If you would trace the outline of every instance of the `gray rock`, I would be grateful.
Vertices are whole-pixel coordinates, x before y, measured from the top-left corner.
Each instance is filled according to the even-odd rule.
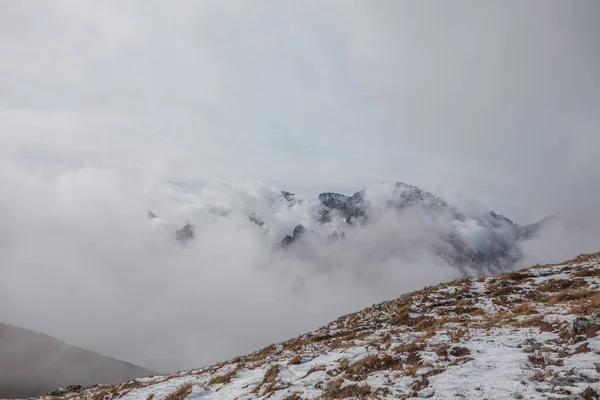
[[[576,344],[581,343],[587,341],[587,338],[585,336],[577,335],[573,340],[573,344]]]
[[[590,323],[589,319],[585,317],[577,317],[573,323],[572,327],[573,329],[573,333],[577,335],[586,332],[589,327]]]
[[[53,391],[48,393],[49,396],[52,396],[61,397],[67,394],[68,393],[66,389],[62,388],[58,388]]]
[[[518,346],[521,347],[526,347],[534,345],[536,343],[535,339],[531,338],[527,338]]]
[[[195,237],[195,232],[194,228],[190,223],[186,223],[181,229],[176,232],[176,239],[182,243],[187,243],[187,242]]]

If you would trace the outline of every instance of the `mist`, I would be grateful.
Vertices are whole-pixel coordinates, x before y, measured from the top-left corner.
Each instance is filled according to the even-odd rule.
[[[29,2],[3,2],[0,20],[0,268],[0,320],[49,334],[66,342],[163,372],[202,366],[239,355],[313,329],[341,315],[425,286],[453,279],[465,274],[432,250],[444,245],[439,236],[456,231],[472,246],[484,246],[485,234],[473,220],[493,210],[524,226],[552,214],[558,217],[535,237],[519,244],[520,261],[509,268],[567,260],[582,252],[598,252],[600,188],[600,50],[597,44],[599,11],[598,2],[510,1],[492,5],[466,1],[450,4],[371,2],[185,2],[174,8],[156,2],[56,1],[39,5]],[[335,219],[323,226],[313,223],[315,195],[326,190],[349,194],[364,188],[375,212],[370,223],[355,229]],[[447,214],[432,216],[417,209],[387,211],[386,183],[398,180],[418,186],[441,197],[468,217],[463,225],[455,226]],[[278,244],[300,223],[317,234],[302,245],[282,252]],[[194,226],[195,238],[182,245],[174,233],[187,223]],[[326,246],[321,243],[335,230],[346,232],[346,239]],[[303,200],[290,205],[280,197],[280,190],[292,191]],[[247,218],[254,213],[266,223],[260,227]],[[467,274],[495,272],[474,266]]]

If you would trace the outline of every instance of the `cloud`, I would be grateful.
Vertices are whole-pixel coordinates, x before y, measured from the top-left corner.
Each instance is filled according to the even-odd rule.
[[[458,273],[430,253],[439,224],[418,213],[381,219],[376,225],[349,236],[342,250],[319,250],[318,259],[332,260],[327,270],[313,260],[274,252],[272,246],[298,223],[310,224],[310,201],[289,208],[268,203],[275,192],[265,184],[222,184],[258,180],[309,196],[328,189],[350,193],[374,182],[402,180],[439,194],[468,214],[482,214],[491,208],[525,225],[556,213],[562,220],[523,248],[527,260],[538,262],[596,250],[600,175],[595,168],[599,157],[600,57],[597,44],[597,3],[509,2],[493,5],[464,2],[442,5],[388,2],[343,4],[336,2],[184,2],[173,8],[154,1],[104,2],[53,1],[34,8],[30,2],[11,2],[0,16],[0,168],[0,268],[5,278],[0,284],[0,319],[54,334],[68,341],[154,368],[168,370],[213,362],[303,332],[344,313],[423,285],[451,278]],[[196,226],[196,239],[184,249],[174,239],[174,232],[188,221]],[[482,238],[477,226],[464,225],[461,232],[475,244]],[[246,218],[254,210],[270,228],[266,234]],[[396,240],[406,244],[402,252],[390,254]],[[157,221],[147,221],[148,208],[160,215]]]
[[[431,281],[432,271],[437,271],[435,281],[457,276],[457,272],[444,267],[438,260],[425,268],[413,270],[408,261],[404,267],[383,254],[370,265],[347,263],[353,255],[338,257],[333,269],[327,270],[313,260],[275,251],[274,246],[296,222],[309,219],[307,206],[303,203],[293,207],[278,202],[278,192],[263,185],[215,186],[207,185],[197,194],[160,186],[149,189],[136,180],[109,170],[85,168],[76,172],[66,172],[50,181],[38,173],[12,171],[2,179],[8,195],[3,197],[2,260],[2,306],[0,310],[3,320],[53,334],[67,341],[164,371],[211,363],[292,336],[373,301],[388,297]],[[186,220],[196,225],[196,238],[184,247],[176,241],[174,233]],[[267,235],[248,219],[250,209],[260,212],[271,229]],[[150,204],[161,217],[148,221],[145,211]],[[368,234],[356,241],[376,240],[377,236]],[[415,260],[427,264],[414,248]],[[334,250],[349,250],[348,246]]]

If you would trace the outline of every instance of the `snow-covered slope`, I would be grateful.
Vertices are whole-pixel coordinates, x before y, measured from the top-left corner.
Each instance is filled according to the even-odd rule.
[[[315,331],[218,365],[170,375],[138,379],[114,386],[99,386],[64,395],[69,399],[150,399],[154,400],[209,399],[319,399],[364,398],[399,399],[414,398],[465,399],[597,399],[600,388],[600,253],[592,255],[582,255],[571,261],[556,265],[541,265],[495,277],[477,277],[461,279],[401,296],[395,300],[383,302],[356,313],[344,316]]]

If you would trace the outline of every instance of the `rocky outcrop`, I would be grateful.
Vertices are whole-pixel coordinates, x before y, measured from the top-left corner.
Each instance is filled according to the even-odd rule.
[[[177,240],[183,244],[185,244],[189,241],[195,238],[195,230],[193,226],[189,223],[186,223],[180,230],[176,231],[175,236],[176,234],[176,240]]]
[[[290,235],[286,235],[283,239],[281,243],[281,247],[286,247],[294,243],[299,241],[307,232],[306,228],[302,225],[300,224],[295,227],[291,236]]]

